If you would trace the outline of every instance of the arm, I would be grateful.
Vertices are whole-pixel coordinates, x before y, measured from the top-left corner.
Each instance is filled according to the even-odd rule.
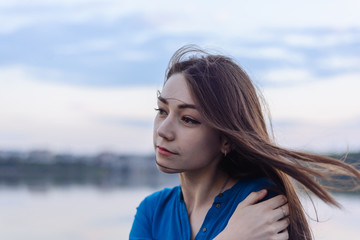
[[[266,196],[268,190],[262,190],[258,192],[253,192],[247,196],[247,198],[238,205],[234,213],[230,219],[226,227],[214,240],[269,240],[273,239],[282,240],[287,240],[288,236],[287,227],[289,223],[287,216],[289,212],[287,201],[287,199],[282,195],[277,196],[265,201],[258,203],[261,200]]]
[[[150,240],[152,239],[151,232],[151,224],[147,216],[146,211],[145,201],[143,201],[137,209],[137,210],[130,233],[129,239],[132,240]]]

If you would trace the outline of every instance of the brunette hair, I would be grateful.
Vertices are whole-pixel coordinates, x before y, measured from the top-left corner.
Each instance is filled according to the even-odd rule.
[[[311,192],[328,204],[340,206],[338,202],[327,191],[332,187],[318,183],[319,179],[331,180],[339,176],[350,176],[353,181],[352,187],[358,188],[360,184],[355,180],[360,180],[360,172],[354,167],[343,162],[329,157],[285,149],[277,145],[269,136],[263,112],[262,98],[249,77],[244,70],[229,57],[216,54],[211,54],[193,45],[188,45],[177,50],[171,59],[166,74],[166,80],[173,74],[180,73],[184,75],[199,110],[206,122],[229,140],[231,150],[224,159],[219,164],[232,178],[237,178],[257,176],[265,176],[272,180],[279,188],[280,193],[287,197],[290,211],[289,239],[295,240],[312,239],[312,234],[296,191],[295,184],[305,190]]]

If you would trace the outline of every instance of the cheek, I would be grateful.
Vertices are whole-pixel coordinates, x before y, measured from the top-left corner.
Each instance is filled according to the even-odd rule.
[[[207,130],[205,135],[204,133],[204,143],[209,147],[220,147],[221,141],[220,135],[214,130],[210,129],[208,131]]]
[[[199,134],[195,134],[190,137],[190,136],[185,139],[183,139],[184,144],[183,146],[192,153],[195,154],[202,154],[211,156],[218,153],[220,150],[220,140],[217,134],[204,134],[206,135]]]
[[[153,127],[153,142],[155,146],[156,143],[157,131],[158,127],[158,123],[157,116],[154,120]]]
[[[217,136],[209,136],[204,143],[204,145],[208,150],[210,154],[218,154],[220,150],[221,147],[220,142]]]

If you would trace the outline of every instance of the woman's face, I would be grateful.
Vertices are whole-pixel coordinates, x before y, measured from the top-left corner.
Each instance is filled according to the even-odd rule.
[[[154,123],[154,129],[153,138],[156,155],[156,161],[160,170],[165,172],[172,173],[200,171],[212,166],[216,167],[222,156],[221,148],[222,142],[220,135],[213,129],[203,122],[202,118],[193,99],[185,78],[182,74],[173,74],[167,81],[164,86],[160,96],[158,98],[158,111]]]

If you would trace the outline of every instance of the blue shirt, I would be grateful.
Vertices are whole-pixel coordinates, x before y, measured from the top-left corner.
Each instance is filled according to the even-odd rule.
[[[191,228],[185,203],[183,199],[180,185],[171,189],[167,188],[152,194],[144,199],[139,206],[137,210],[130,234],[130,240],[148,240],[152,239],[161,240],[189,240],[191,236]],[[216,196],[212,205],[208,211],[201,227],[194,240],[214,239],[225,227],[236,208],[238,204],[242,201],[252,192],[258,191],[264,188],[272,188],[276,185],[266,178],[254,178],[252,179],[243,179],[238,182],[231,188]],[[269,198],[275,195],[273,192],[269,192],[267,198]]]

